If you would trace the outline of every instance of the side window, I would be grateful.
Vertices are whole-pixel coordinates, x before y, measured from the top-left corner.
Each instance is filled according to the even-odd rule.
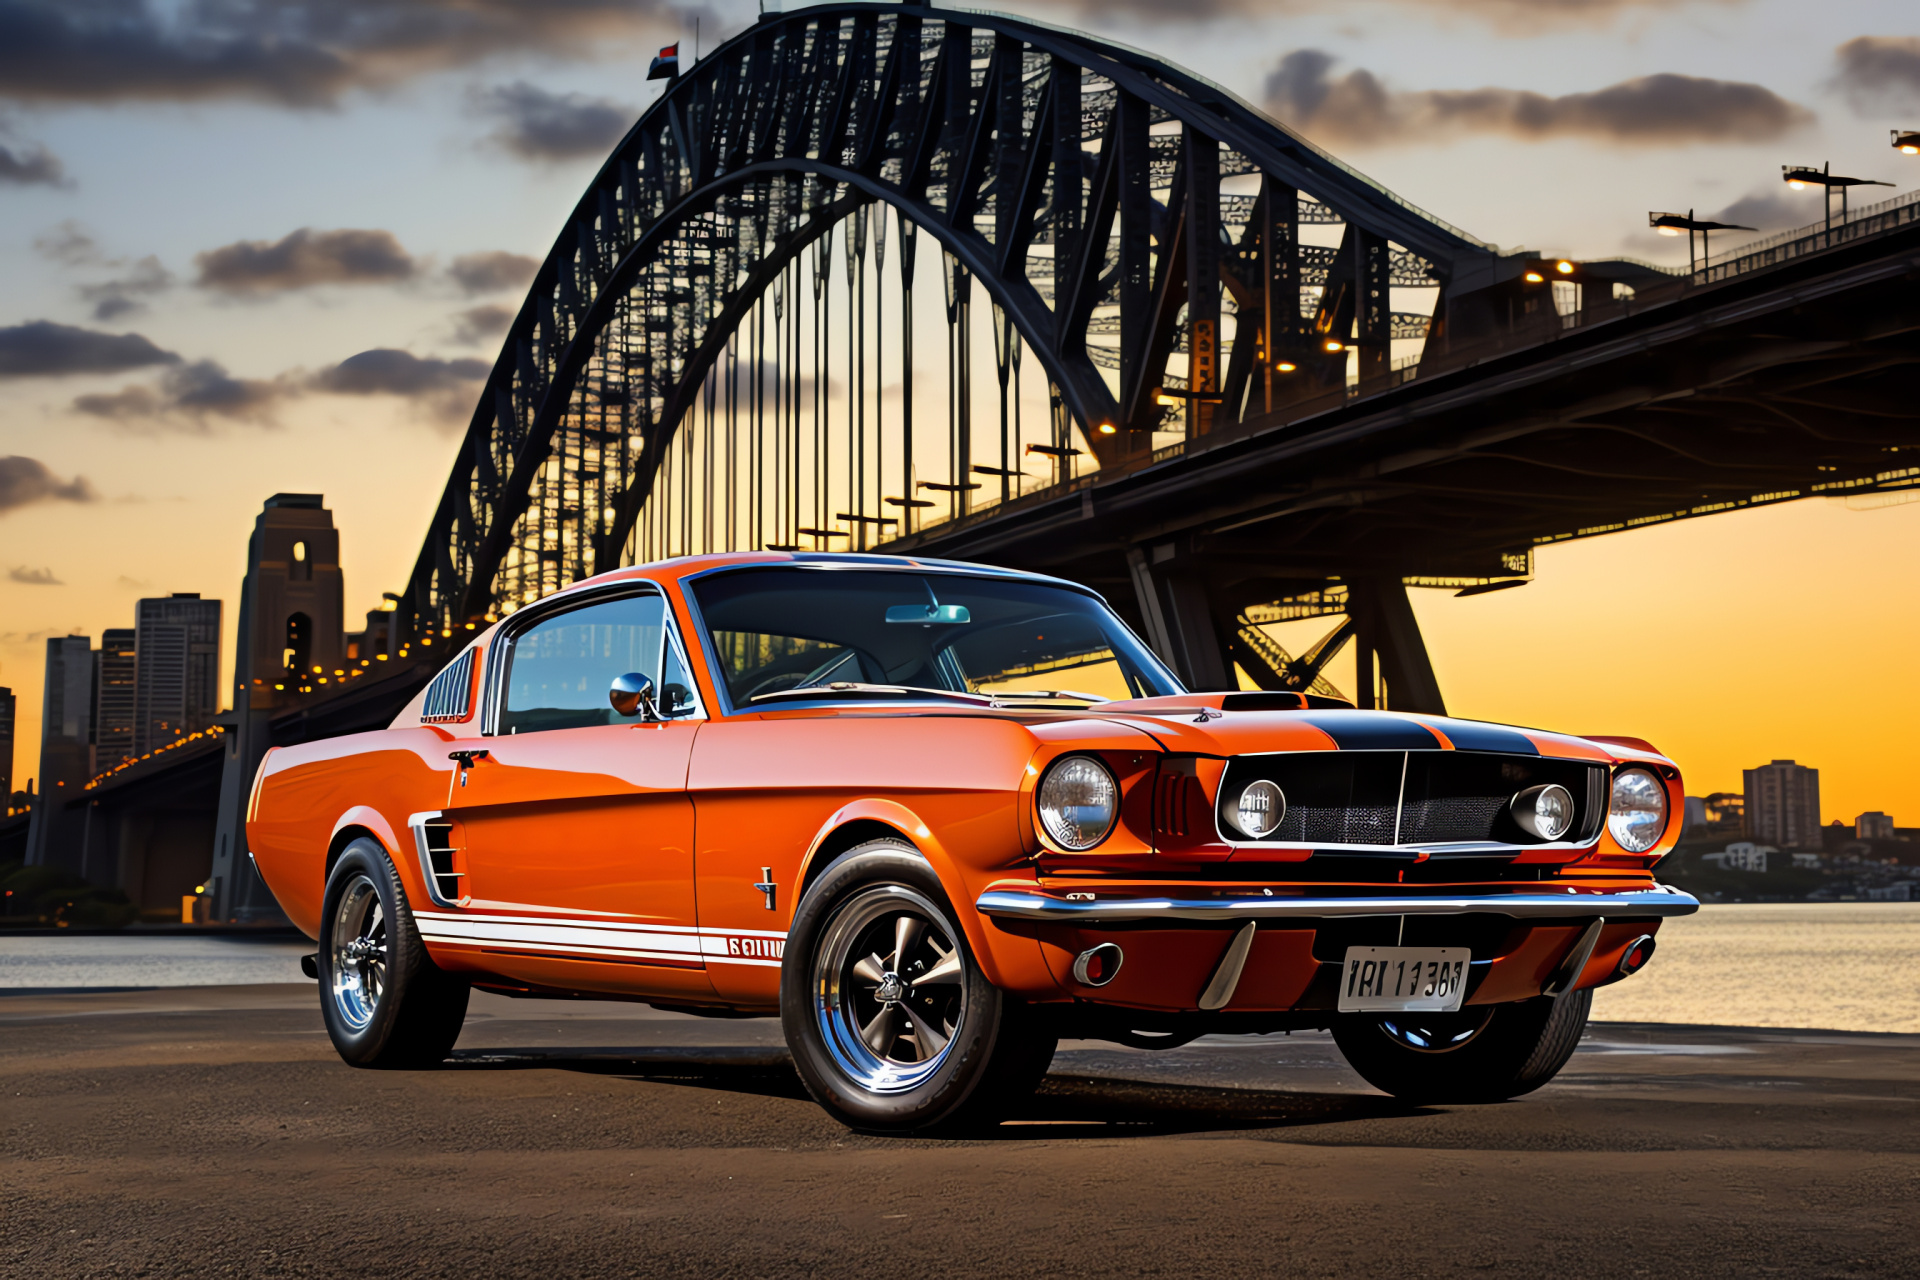
[[[587,605],[544,620],[513,639],[497,733],[512,734],[564,728],[633,723],[612,709],[607,696],[613,679],[628,672],[642,673],[655,683],[657,707],[663,716],[686,715],[696,709],[692,683],[668,634],[668,615],[663,598],[647,593]]]

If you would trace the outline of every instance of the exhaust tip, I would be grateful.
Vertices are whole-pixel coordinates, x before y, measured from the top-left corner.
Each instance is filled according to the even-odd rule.
[[[1117,976],[1124,962],[1124,953],[1118,945],[1109,942],[1097,945],[1083,952],[1075,959],[1072,970],[1075,980],[1082,985],[1096,988],[1105,986]]]
[[[1655,938],[1650,935],[1642,935],[1630,942],[1623,952],[1617,968],[1620,978],[1630,976],[1642,969],[1651,960],[1656,948]]]

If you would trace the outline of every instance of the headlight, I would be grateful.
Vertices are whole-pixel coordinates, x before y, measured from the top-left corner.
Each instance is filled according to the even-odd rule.
[[[1668,802],[1665,785],[1649,771],[1639,768],[1627,768],[1616,774],[1612,784],[1608,829],[1616,843],[1630,853],[1642,853],[1652,848],[1663,833],[1667,823]]]
[[[1274,783],[1267,780],[1258,780],[1249,784],[1241,791],[1234,810],[1234,823],[1245,835],[1256,840],[1264,839],[1276,831],[1285,815],[1286,803],[1284,792]]]
[[[1574,803],[1572,794],[1564,787],[1554,783],[1530,788],[1518,793],[1511,802],[1511,811],[1517,824],[1529,834],[1543,841],[1558,841],[1568,833],[1574,819]]]
[[[1096,759],[1089,756],[1070,756],[1052,765],[1036,792],[1038,816],[1047,834],[1062,848],[1082,852],[1101,843],[1111,831],[1117,816],[1119,796],[1118,786],[1111,772]]]

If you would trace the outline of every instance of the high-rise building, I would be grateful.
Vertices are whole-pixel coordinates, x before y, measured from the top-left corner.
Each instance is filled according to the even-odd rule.
[[[0,686],[0,810],[8,806],[13,792],[14,775],[13,771],[16,710],[16,700],[11,688]]]
[[[1764,766],[1745,771],[1744,805],[1746,830],[1750,838],[1786,849],[1820,849],[1821,841],[1818,770],[1799,765],[1791,760],[1776,760]]]
[[[177,593],[168,597],[139,600],[136,613],[136,663],[133,753],[138,756],[209,726],[219,709],[221,601],[201,599],[197,593]]]
[[[95,663],[92,744],[92,772],[96,777],[134,755],[134,730],[136,711],[136,628],[111,628],[103,631],[101,647],[94,654]]]
[[[1894,819],[1888,814],[1878,811],[1872,811],[1859,814],[1855,826],[1856,839],[1867,840],[1881,839],[1891,840],[1896,838]]]
[[[49,637],[46,644],[42,731],[39,758],[38,788],[26,857],[27,864],[72,866],[77,851],[73,837],[73,816],[66,808],[66,801],[78,794],[90,775],[94,661],[90,638],[86,636]]]

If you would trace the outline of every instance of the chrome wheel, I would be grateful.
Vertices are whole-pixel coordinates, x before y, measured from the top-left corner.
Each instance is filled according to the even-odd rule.
[[[921,894],[896,884],[869,888],[848,899],[833,914],[814,953],[812,979],[814,1012],[822,1037],[838,1068],[855,1084],[872,1093],[894,1093],[916,1088],[941,1067],[967,1014],[966,961],[959,944],[959,932],[941,910]]]
[[[1462,1048],[1478,1037],[1492,1020],[1493,1006],[1484,1006],[1477,1010],[1468,1010],[1453,1014],[1415,1015],[1405,1018],[1382,1019],[1379,1024],[1382,1032],[1391,1040],[1402,1047],[1424,1053],[1442,1053]]]
[[[387,986],[387,923],[377,887],[367,875],[357,873],[340,894],[333,921],[329,943],[331,955],[331,998],[341,1019],[353,1032],[365,1029],[372,1020]]]

